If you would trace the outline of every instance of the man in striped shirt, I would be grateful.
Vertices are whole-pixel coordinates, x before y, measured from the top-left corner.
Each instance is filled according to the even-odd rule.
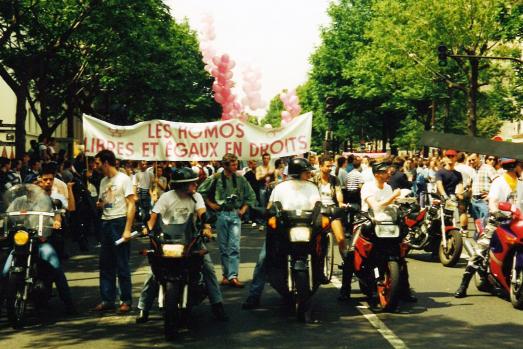
[[[498,175],[494,166],[497,162],[497,157],[489,155],[485,159],[485,163],[480,168],[477,173],[473,178],[472,185],[471,214],[474,219],[482,219],[485,226],[489,211],[488,208],[488,204],[486,200],[492,182]]]
[[[363,177],[360,171],[361,163],[361,157],[356,157],[353,162],[353,169],[348,173],[346,177],[347,203],[360,205],[361,201],[361,196],[360,191],[364,181]]]

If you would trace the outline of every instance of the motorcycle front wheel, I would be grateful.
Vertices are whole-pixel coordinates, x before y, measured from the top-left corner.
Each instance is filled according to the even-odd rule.
[[[167,281],[165,285],[164,306],[164,334],[166,340],[171,340],[175,339],[177,335],[180,322],[181,314],[181,310],[179,306],[181,302],[181,291],[182,289],[180,281]]]
[[[383,272],[383,278],[378,282],[377,287],[378,297],[380,305],[383,311],[387,311],[395,309],[397,307],[399,300],[400,274],[400,269],[398,261],[388,261],[386,267],[386,268]]]
[[[460,258],[462,252],[463,246],[463,242],[461,234],[459,230],[452,230],[447,233],[447,247],[445,248],[442,241],[440,242],[439,251],[439,255],[440,261],[444,267],[451,267],[455,266],[458,262]]]
[[[304,320],[308,311],[310,311],[310,305],[309,303],[310,295],[309,276],[307,271],[303,270],[294,270],[293,273],[294,282],[296,293],[296,313],[297,317],[300,321]]]
[[[519,309],[523,309],[523,269],[521,268],[518,269],[513,267],[512,270],[510,288],[510,299],[512,304],[514,308]]]
[[[11,326],[15,329],[23,327],[25,319],[25,313],[26,309],[27,301],[23,299],[25,286],[24,278],[23,274],[15,273],[10,273],[7,285],[6,298],[6,307],[7,317],[9,322]]]

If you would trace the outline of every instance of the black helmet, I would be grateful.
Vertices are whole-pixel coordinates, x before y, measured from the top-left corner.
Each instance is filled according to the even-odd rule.
[[[372,165],[372,169],[373,173],[384,172],[385,172],[391,167],[391,163],[389,162],[378,162]]]
[[[288,167],[288,176],[296,178],[298,178],[302,172],[315,170],[315,168],[304,158],[294,158],[290,160]]]
[[[171,171],[171,179],[170,184],[173,189],[180,188],[190,183],[198,181],[198,176],[192,169],[185,167],[179,169],[174,167]]]

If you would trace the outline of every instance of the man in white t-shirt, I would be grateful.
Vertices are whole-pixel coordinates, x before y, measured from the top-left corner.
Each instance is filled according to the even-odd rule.
[[[506,173],[498,177],[493,181],[489,191],[488,198],[489,216],[498,213],[498,204],[501,202],[509,202],[522,209],[523,199],[523,183],[520,179],[523,171],[523,166],[522,162],[512,159],[501,159],[501,164]],[[462,278],[461,284],[454,295],[457,298],[463,298],[467,296],[466,291],[470,282],[476,271],[481,279],[477,287],[478,290],[486,292],[490,290],[489,284],[484,270],[481,270],[482,261],[485,257],[489,250],[491,238],[496,228],[494,224],[488,224],[476,242],[478,246],[475,250],[475,254],[470,258]]]
[[[368,182],[364,183],[361,190],[362,206],[362,212],[372,211],[373,215],[376,220],[390,220],[390,215],[387,208],[400,196],[401,192],[399,188],[393,191],[390,185],[387,183],[390,177],[390,164],[385,162],[375,163],[372,167],[375,179],[373,182]],[[400,299],[409,302],[416,302],[417,300],[411,293],[408,277],[408,272],[407,265],[404,259],[400,261],[401,279],[401,286]],[[343,271],[349,274],[344,276],[344,279],[351,280],[353,272],[352,268]],[[351,262],[347,264],[353,267],[353,251],[348,258]],[[348,288],[350,294],[350,284],[342,285]]]
[[[162,195],[156,203],[152,210],[151,216],[147,224],[146,233],[154,228],[160,215],[164,234],[175,236],[183,236],[187,230],[187,224],[194,224],[197,217],[202,219],[206,212],[206,208],[204,200],[201,194],[196,192],[198,176],[191,168],[183,168],[173,170],[171,182],[173,190],[167,192]],[[223,299],[216,276],[210,254],[204,255],[204,263],[202,271],[204,281],[206,284],[212,311],[216,319],[222,321],[228,320],[223,307]],[[159,284],[151,272],[142,289],[138,307],[140,311],[135,323],[143,323],[148,321],[149,312],[152,307],[153,301],[159,291]],[[211,228],[210,224],[205,223],[203,234],[208,237],[212,236]],[[193,213],[193,221],[188,220]],[[185,241],[186,244],[191,241]]]
[[[294,158],[290,160],[288,175],[290,179],[276,185],[271,194],[267,208],[271,208],[274,202],[280,202],[284,210],[312,210],[317,202],[321,202],[321,197],[317,186],[310,181],[312,175],[312,171],[315,170],[305,158]],[[256,309],[260,305],[260,300],[266,281],[266,268],[265,264],[266,254],[266,243],[264,242],[257,261],[249,291],[249,295],[241,308],[247,310]]]
[[[138,199],[138,205],[140,209],[141,213],[140,217],[144,223],[149,218],[151,207],[152,200],[151,202],[150,190],[154,183],[154,173],[152,168],[148,168],[147,160],[140,161],[139,170],[135,175],[135,179],[136,191]]]
[[[132,291],[131,274],[129,266],[130,250],[130,243],[125,243],[115,246],[115,242],[121,238],[127,242],[131,237],[131,231],[135,213],[135,196],[132,182],[128,176],[118,171],[115,166],[116,160],[114,153],[109,150],[102,150],[95,157],[95,165],[100,168],[104,176],[100,184],[99,196],[97,207],[103,209],[102,217],[100,263],[100,291],[102,302],[94,309],[101,312],[114,309],[116,297],[116,279],[118,275],[118,283],[120,290],[120,301],[119,312],[123,314],[130,312],[132,301]]]

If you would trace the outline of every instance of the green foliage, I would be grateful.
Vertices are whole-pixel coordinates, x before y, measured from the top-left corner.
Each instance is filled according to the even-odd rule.
[[[269,107],[264,118],[262,119],[260,123],[262,126],[268,124],[272,125],[272,127],[280,127],[281,123],[281,113],[284,109],[283,103],[280,99],[279,93],[269,102]]]
[[[329,96],[335,98],[336,106],[333,116],[335,133],[340,140],[379,139],[395,146],[411,148],[415,146],[423,129],[431,129],[432,103],[436,102],[435,128],[439,131],[488,135],[495,131],[500,119],[515,119],[521,117],[523,84],[521,69],[505,61],[482,60],[450,58],[447,67],[439,67],[436,47],[444,42],[454,54],[464,55],[521,57],[521,49],[517,37],[521,38],[523,23],[523,4],[518,0],[446,0],[442,1],[424,0],[341,0],[331,4],[328,11],[332,23],[322,29],[322,43],[311,56],[312,69],[306,87],[313,100],[311,107],[316,116],[325,116],[323,102]]]

